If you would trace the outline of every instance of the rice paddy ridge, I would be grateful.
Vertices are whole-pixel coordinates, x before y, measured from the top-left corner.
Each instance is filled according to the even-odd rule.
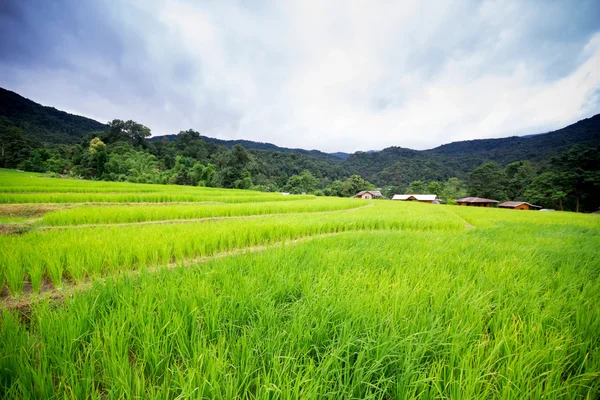
[[[600,317],[597,305],[600,300],[600,217],[570,213],[542,213],[383,201],[275,196],[300,201],[264,201],[275,195],[220,190],[229,203],[160,202],[128,203],[26,203],[0,206],[0,218],[30,221],[37,228],[18,236],[0,235],[0,354],[0,393],[6,398],[320,398],[544,398],[563,397],[596,398],[600,395]],[[29,183],[35,183],[43,200],[43,186],[63,185],[61,190],[110,190],[132,196],[148,186],[41,178],[11,172],[11,186],[25,191]],[[156,185],[157,194],[207,194],[211,189]],[[84,192],[82,200],[104,195]],[[0,170],[0,187],[6,182]]]
[[[284,196],[280,194],[244,195],[218,195],[190,193],[170,193],[159,192],[155,193],[118,193],[114,194],[94,193],[40,193],[26,194],[20,193],[0,194],[0,204],[12,204],[17,203],[21,204],[36,203],[85,203],[90,202],[113,203],[145,202],[149,203],[178,202],[184,201],[189,202],[197,202],[214,201],[222,203],[236,203],[270,201],[291,201],[311,199],[315,199],[317,196],[309,195],[302,195]]]
[[[365,208],[374,207],[373,202],[365,205],[356,205],[350,208],[339,209],[323,211],[297,211],[283,212],[285,211],[263,214],[235,215],[211,217],[183,219],[156,220],[133,222],[98,223],[88,224],[62,225],[45,225],[35,228],[38,230],[68,229],[102,227],[109,227],[151,225],[161,224],[160,225],[187,223],[199,223],[211,221],[215,221],[233,219],[248,219],[270,217],[281,215],[297,215],[304,214],[308,215],[321,214],[330,214],[335,213],[357,211]],[[37,220],[43,222],[43,218]]]
[[[71,295],[29,303],[21,309],[4,310],[0,323],[0,365],[4,371],[0,386],[6,398],[259,398],[500,398],[598,398],[600,391],[599,321],[597,303],[600,284],[593,261],[598,238],[582,241],[586,230],[549,225],[549,231],[515,237],[512,227],[493,226],[467,231],[461,221],[461,230],[420,230],[347,232],[241,255],[210,260],[198,267],[160,269],[111,277]],[[405,207],[422,212],[428,209],[410,205]]]
[[[180,260],[158,265],[148,265],[142,266],[138,269],[120,270],[113,274],[94,277],[86,277],[80,282],[64,280],[60,286],[56,286],[48,280],[44,281],[39,293],[34,292],[31,284],[26,283],[24,291],[17,296],[12,296],[6,291],[0,293],[0,309],[11,310],[16,310],[22,313],[26,313],[33,303],[46,300],[58,301],[82,291],[91,289],[96,284],[103,283],[110,279],[137,276],[143,273],[152,273],[160,270],[191,266],[206,263],[210,261],[235,256],[264,251],[287,246],[293,246],[311,240],[353,233],[367,233],[376,231],[358,230],[311,235],[295,239],[260,245],[240,248],[216,253],[209,256],[203,256]]]
[[[168,224],[135,224],[127,226],[116,226],[106,225],[74,229],[34,230],[19,236],[0,236],[0,282],[6,283],[14,295],[20,293],[24,287],[24,277],[28,277],[35,291],[40,291],[44,277],[59,285],[63,279],[80,280],[91,275],[101,275],[119,269],[130,269],[148,262],[163,262],[169,259],[181,259],[212,254],[230,248],[238,248],[319,234],[345,231],[397,229],[428,230],[447,229],[456,230],[465,229],[458,218],[448,220],[443,209],[437,209],[428,218],[420,217],[418,213],[404,211],[394,216],[388,215],[389,207],[395,208],[395,204],[387,203],[378,207],[366,205],[354,213],[305,213],[262,216],[258,218],[211,220],[196,224],[179,221]]]

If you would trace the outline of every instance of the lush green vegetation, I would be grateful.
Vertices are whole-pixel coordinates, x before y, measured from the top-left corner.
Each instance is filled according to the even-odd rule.
[[[0,392],[3,398],[509,398],[598,398],[600,394],[600,222],[599,216],[562,212],[548,213],[382,201],[277,195],[288,201],[272,202],[273,194],[238,190],[55,179],[35,174],[0,170],[1,195],[46,199],[77,196],[88,203],[74,204],[68,201],[0,204],[0,227],[23,227],[0,234],[0,286],[5,286],[0,302]],[[144,196],[214,197],[211,204],[176,203],[115,205],[94,203],[102,196]]]
[[[106,125],[41,106],[9,91],[0,90],[0,167],[67,175],[96,180],[247,189],[268,192],[284,191],[296,194],[306,193],[318,195],[349,197],[361,190],[380,188],[387,197],[397,193],[436,193],[445,204],[467,195],[492,198],[500,201],[511,200],[527,201],[548,208],[590,212],[598,210],[600,203],[600,114],[554,132],[540,135],[458,142],[423,151],[392,147],[375,152],[358,152],[341,158],[324,152],[282,148],[271,144],[244,140],[226,141],[202,137],[200,133],[191,129],[174,135],[150,138],[151,132],[148,127],[134,121],[113,120]],[[67,201],[88,201],[78,196]],[[60,201],[55,197],[48,197],[43,201]],[[26,201],[17,197],[7,201]]]
[[[325,212],[358,208],[364,205],[348,199],[339,199],[335,201],[312,200],[304,201],[272,202],[258,202],[247,204],[235,204],[231,205],[215,204],[204,204],[200,205],[188,204],[166,205],[116,206],[98,207],[87,207],[73,208],[45,215],[41,220],[42,224],[54,226],[88,224],[127,223],[132,223],[153,221],[197,219],[242,216],[314,212]]]

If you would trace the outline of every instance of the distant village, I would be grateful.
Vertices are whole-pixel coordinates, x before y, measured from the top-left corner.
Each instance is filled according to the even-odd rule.
[[[517,201],[508,201],[498,204],[499,201],[492,199],[473,197],[466,197],[455,200],[455,204],[459,206],[484,207],[488,208],[493,207],[518,210],[528,210],[553,211],[553,209],[544,209],[540,206],[534,205],[527,202]],[[432,204],[441,204],[440,200],[438,196],[434,194],[394,194],[391,200],[417,202]],[[379,190],[364,190],[351,197],[353,198],[370,199],[385,198]]]

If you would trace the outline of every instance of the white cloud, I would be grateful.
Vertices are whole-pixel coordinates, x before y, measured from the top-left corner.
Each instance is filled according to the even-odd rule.
[[[513,1],[462,2],[414,1],[372,3],[367,1],[291,1],[272,4],[213,2],[209,3],[180,0],[158,1],[131,4],[123,2],[111,8],[110,17],[125,28],[124,53],[116,64],[96,58],[69,56],[72,75],[59,70],[27,68],[11,73],[15,90],[23,89],[36,100],[55,100],[52,95],[34,88],[36,77],[58,91],[62,82],[73,90],[50,104],[105,120],[115,117],[135,119],[151,127],[155,134],[173,133],[191,127],[208,136],[266,141],[289,147],[315,148],[327,151],[348,151],[377,149],[394,145],[419,149],[430,148],[450,141],[534,133],[558,128],[599,111],[591,100],[600,88],[600,39],[598,23],[583,21],[585,14],[566,5]],[[116,97],[93,91],[93,81],[115,86]],[[571,26],[579,21],[580,31]]]

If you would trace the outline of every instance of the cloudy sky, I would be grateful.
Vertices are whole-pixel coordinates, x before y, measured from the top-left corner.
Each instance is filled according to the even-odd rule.
[[[529,1],[478,1],[404,0],[400,1],[304,0],[293,1],[159,0],[1,0],[0,5],[0,85],[38,102],[105,122],[114,118],[135,120],[149,126],[155,136],[192,128],[205,135],[225,139],[239,138],[270,142],[283,146],[336,151],[379,149],[394,145],[424,150],[451,141],[538,133],[556,129],[600,112],[600,0]]]

